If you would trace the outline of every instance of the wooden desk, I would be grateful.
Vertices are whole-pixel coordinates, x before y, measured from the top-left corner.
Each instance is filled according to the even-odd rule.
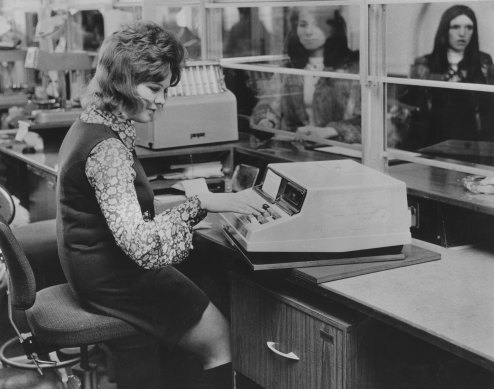
[[[469,248],[458,250],[439,247],[420,242],[413,243],[442,253],[443,260],[316,285],[304,282],[304,286],[328,297],[342,302],[369,315],[384,321],[429,342],[494,371],[494,256],[492,252]],[[392,166],[389,173],[398,178],[405,176],[409,178],[409,190],[413,193],[420,193],[425,196],[430,192],[435,198],[465,206],[473,201],[464,196],[472,196],[476,207],[483,207],[483,211],[494,214],[491,198],[480,195],[467,195],[455,180],[462,174],[453,172],[436,172],[443,170],[414,164]],[[2,148],[1,153],[39,168],[48,174],[56,175],[56,153],[22,154],[19,150]],[[210,240],[222,245],[222,239],[216,226],[216,230],[205,232]],[[138,151],[144,159],[152,160],[156,153],[145,149]],[[165,156],[184,151],[179,149],[159,151],[157,156]],[[211,146],[221,152],[237,146],[230,145]],[[445,190],[440,182],[454,182]],[[432,177],[430,187],[423,186],[428,177]]]
[[[469,140],[452,139],[419,149],[418,151],[426,155],[436,156],[480,164],[492,165],[494,161],[494,142],[488,141],[477,141]]]
[[[310,288],[355,308],[364,313],[384,321],[424,340],[493,371],[494,370],[494,257],[492,252],[474,248],[448,249],[414,240],[414,244],[442,253],[442,260],[344,279],[316,285],[304,284]]]
[[[58,152],[52,151],[37,152],[30,154],[25,154],[21,152],[24,146],[23,144],[17,144],[12,147],[0,146],[0,153],[7,155],[19,161],[27,164],[31,166],[39,169],[47,173],[56,177],[57,172],[57,168]]]
[[[56,211],[55,200],[55,193],[58,152],[48,152],[28,154],[22,154],[23,144],[14,144],[12,148],[8,148],[4,146],[0,146],[0,167],[3,171],[2,178],[2,182],[7,188],[11,194],[19,198],[21,205],[29,210],[31,222],[36,221],[50,219],[54,217]]]
[[[420,264],[319,284],[310,283],[299,278],[289,278],[294,282],[331,299],[335,300],[402,330],[494,372],[494,252],[476,248],[450,249],[415,240],[412,244],[441,253],[441,260]],[[207,220],[213,224],[212,229],[197,232],[217,244],[230,247],[222,236],[218,223],[219,218],[215,215],[209,215]]]
[[[494,195],[469,193],[462,185],[460,180],[468,174],[450,170],[413,163],[406,163],[388,167],[390,175],[405,182],[407,187],[409,205],[414,207],[417,212],[418,225],[411,230],[414,238],[448,247],[469,244],[475,244],[479,242],[492,240],[490,231],[494,228]]]
[[[430,166],[413,163],[406,163],[389,167],[388,173],[392,176],[403,181],[407,184],[407,190],[409,195],[415,195],[423,198],[435,200],[444,203],[487,214],[494,215],[494,196],[481,194],[473,194],[467,191],[461,184],[461,179],[469,174]]]

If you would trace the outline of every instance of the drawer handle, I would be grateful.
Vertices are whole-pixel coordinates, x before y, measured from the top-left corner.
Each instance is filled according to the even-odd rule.
[[[285,358],[298,361],[300,359],[297,355],[292,352],[286,353],[284,353],[276,349],[277,343],[268,341],[266,344],[269,349],[276,354]]]

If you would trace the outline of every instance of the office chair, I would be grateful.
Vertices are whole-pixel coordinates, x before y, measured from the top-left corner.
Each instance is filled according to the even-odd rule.
[[[15,204],[12,197],[5,187],[0,184],[0,220],[6,221],[4,222],[10,225],[15,216]]]
[[[96,370],[89,363],[88,346],[138,335],[138,331],[128,323],[116,318],[87,311],[82,307],[80,302],[67,283],[51,286],[36,292],[36,283],[31,266],[22,248],[7,224],[0,222],[0,248],[8,271],[9,311],[9,317],[27,356],[33,362],[28,364],[18,362],[14,359],[6,357],[6,350],[16,339],[6,342],[0,349],[0,359],[3,364],[26,369],[36,369],[42,374],[43,369],[64,367],[79,362],[80,366],[83,389],[97,389]],[[45,355],[58,349],[79,347],[81,352],[79,357],[60,362],[40,359]],[[19,316],[25,316],[25,321],[19,320]]]

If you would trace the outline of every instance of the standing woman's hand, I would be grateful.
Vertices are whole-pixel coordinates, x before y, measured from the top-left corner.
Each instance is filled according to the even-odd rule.
[[[201,193],[198,197],[201,203],[201,207],[206,211],[215,213],[222,212],[233,212],[245,214],[253,214],[257,216],[263,212],[262,206],[259,202],[255,202],[252,197],[248,195],[248,189],[240,192],[234,193]]]

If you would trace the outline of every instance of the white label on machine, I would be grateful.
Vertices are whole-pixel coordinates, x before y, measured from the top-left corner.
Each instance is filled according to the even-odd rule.
[[[273,170],[268,169],[262,186],[262,191],[267,195],[273,199],[276,199],[279,189],[281,182],[281,177],[272,171]]]

